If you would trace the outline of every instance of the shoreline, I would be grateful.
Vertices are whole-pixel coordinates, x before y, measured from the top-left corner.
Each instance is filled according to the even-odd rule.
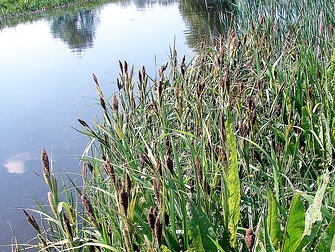
[[[67,7],[84,4],[92,4],[97,3],[108,2],[110,1],[106,1],[84,0],[77,0],[75,1],[70,1],[60,5],[56,4],[52,6],[42,6],[42,7],[25,11],[19,11],[21,10],[16,11],[12,11],[11,13],[6,14],[2,13],[0,16],[0,27],[2,23],[4,28],[5,25],[6,27],[6,23],[13,19],[25,17],[31,15],[42,13],[49,11],[55,10]]]

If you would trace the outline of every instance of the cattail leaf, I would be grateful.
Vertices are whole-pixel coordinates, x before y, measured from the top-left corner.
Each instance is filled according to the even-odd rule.
[[[215,240],[215,234],[212,226],[207,215],[206,215],[198,204],[187,203],[187,208],[189,217],[189,234],[192,241],[193,247],[195,251],[214,251],[218,250],[212,240]]]
[[[236,236],[238,223],[240,219],[240,202],[241,198],[240,191],[240,183],[238,167],[237,150],[236,142],[236,138],[233,132],[233,119],[231,114],[228,114],[228,119],[225,123],[225,127],[227,136],[226,143],[226,152],[228,156],[228,166],[227,179],[228,191],[229,195],[228,198],[229,220],[230,242],[231,246],[235,248],[236,246]]]
[[[271,240],[272,246],[276,247],[277,249],[280,242],[281,242],[282,236],[282,232],[280,226],[280,218],[276,200],[274,196],[272,191],[269,190],[267,194],[268,198],[268,211],[267,222],[269,229],[269,235]]]
[[[335,214],[334,214],[330,222],[322,234],[318,243],[316,247],[315,248],[315,252],[316,252],[335,251]]]
[[[300,194],[296,194],[292,200],[292,201],[286,226],[284,234],[284,243],[283,247],[282,252],[291,252],[296,251],[296,250],[300,243],[302,239],[305,225],[305,212],[303,203],[300,198]]]
[[[329,182],[329,173],[327,170],[326,172],[321,179],[322,183],[321,185],[318,189],[314,198],[314,202],[310,205],[305,214],[305,227],[303,235],[303,238],[297,250],[298,251],[306,251],[306,250],[310,244],[311,246],[311,244],[318,233],[322,223],[322,215],[321,211],[322,201],[324,197],[325,191]]]
[[[322,216],[321,209],[322,201],[324,197],[325,192],[330,179],[329,175],[329,171],[326,171],[322,178],[322,183],[320,187],[318,189],[314,198],[314,201],[307,210],[305,216],[306,222],[305,224],[304,235],[310,235],[313,224],[317,221],[322,221]]]

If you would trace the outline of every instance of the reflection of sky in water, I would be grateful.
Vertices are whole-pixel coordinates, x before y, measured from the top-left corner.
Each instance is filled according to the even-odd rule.
[[[8,173],[15,173],[20,174],[24,173],[26,169],[25,166],[25,162],[32,159],[29,153],[25,152],[26,153],[20,153],[14,156],[7,160],[8,161],[4,164],[3,165],[7,170]]]

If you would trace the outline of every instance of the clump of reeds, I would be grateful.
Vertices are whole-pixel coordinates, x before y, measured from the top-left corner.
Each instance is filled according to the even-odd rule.
[[[158,249],[174,251],[188,250],[205,251],[257,251],[264,247],[269,250],[286,251],[291,247],[311,249],[315,246],[321,251],[327,243],[326,235],[334,223],[331,210],[334,206],[333,193],[329,188],[334,188],[332,156],[335,141],[332,132],[334,117],[333,89],[335,68],[332,49],[329,42],[334,38],[325,37],[329,32],[324,24],[335,21],[323,19],[319,39],[305,29],[305,25],[310,24],[306,16],[307,5],[298,6],[299,1],[278,6],[275,1],[240,2],[241,7],[236,14],[245,18],[218,39],[216,45],[200,45],[194,58],[188,63],[184,56],[178,57],[176,50],[171,50],[171,62],[162,64],[156,79],[148,76],[144,67],[138,71],[138,80],[134,76],[134,68],[125,61],[119,62],[120,74],[116,81],[118,91],[107,98],[103,94],[97,78],[93,75],[103,115],[101,122],[97,117],[92,127],[83,121],[79,120],[85,134],[90,138],[92,155],[83,157],[84,167],[83,187],[75,187],[75,193],[81,197],[82,204],[59,202],[52,172],[48,167],[47,154],[42,152],[43,175],[49,188],[51,210],[56,221],[51,226],[59,236],[71,240],[73,244],[61,244],[67,249],[77,246],[87,249],[94,248],[131,251],[154,251]],[[309,212],[309,207],[317,212],[321,219],[313,218],[314,227],[307,225],[304,218]],[[269,15],[280,9],[292,26],[287,25],[275,15]],[[300,216],[298,222],[301,232],[294,232],[293,216]],[[315,10],[325,10],[324,6],[312,1]],[[295,236],[300,243],[292,245],[290,237]],[[245,235],[245,243],[238,241]],[[320,50],[325,54],[322,58],[319,54]]]

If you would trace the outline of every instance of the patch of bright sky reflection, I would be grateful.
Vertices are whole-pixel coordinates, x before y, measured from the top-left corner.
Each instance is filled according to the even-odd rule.
[[[7,160],[8,161],[4,164],[3,165],[7,170],[8,174],[9,173],[23,174],[26,170],[25,166],[25,162],[31,160],[32,158],[29,153],[25,152],[24,153],[20,153],[14,156]]]

